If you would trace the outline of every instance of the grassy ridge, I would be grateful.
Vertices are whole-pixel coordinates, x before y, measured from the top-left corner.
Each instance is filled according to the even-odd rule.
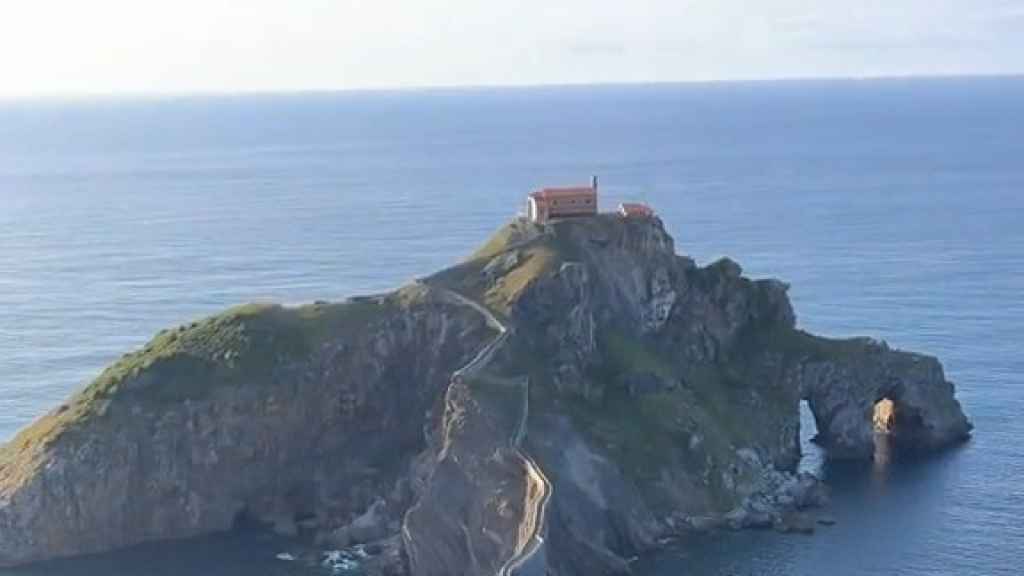
[[[428,277],[424,281],[429,285],[437,285],[452,290],[486,306],[495,314],[506,319],[509,315],[513,304],[533,282],[557,270],[564,258],[556,238],[541,232],[538,226],[523,220],[516,220],[495,233],[484,246],[464,262]],[[504,257],[510,258],[507,266],[492,270],[488,266]]]
[[[83,423],[104,417],[110,401],[134,402],[155,409],[187,400],[200,400],[220,388],[235,386],[260,386],[272,384],[276,367],[310,356],[325,340],[360,336],[369,325],[396,310],[422,300],[425,288],[408,288],[386,297],[368,298],[334,304],[320,303],[291,308],[266,304],[246,304],[188,325],[162,331],[139,350],[125,355],[106,369],[84,389],[59,407],[37,420],[0,449],[0,483],[7,485],[12,480],[28,478],[46,447]]]

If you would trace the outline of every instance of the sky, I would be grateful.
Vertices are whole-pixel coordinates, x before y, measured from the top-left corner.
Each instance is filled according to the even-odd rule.
[[[853,77],[1024,73],[1024,0],[324,0],[0,0],[0,97],[95,94],[281,91],[413,87],[694,81],[807,77]]]

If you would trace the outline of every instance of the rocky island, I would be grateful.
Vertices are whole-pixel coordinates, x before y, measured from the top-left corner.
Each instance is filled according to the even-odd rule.
[[[230,530],[240,522],[259,522],[333,548],[368,544],[367,572],[424,576],[519,574],[597,575],[630,573],[629,558],[673,536],[724,524],[736,527],[784,525],[788,516],[821,501],[821,486],[799,473],[799,402],[808,400],[821,442],[833,458],[871,459],[874,448],[876,401],[892,401],[886,424],[897,448],[914,451],[935,451],[967,438],[971,428],[938,361],[869,339],[831,340],[798,330],[784,282],[748,279],[728,258],[703,267],[679,254],[658,217],[603,214],[587,218],[511,222],[466,261],[387,294],[295,307],[248,305],[157,335],[149,344],[108,367],[92,384],[0,447],[0,567]]]

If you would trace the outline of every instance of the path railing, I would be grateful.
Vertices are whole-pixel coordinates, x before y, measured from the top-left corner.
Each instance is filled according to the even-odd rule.
[[[499,569],[497,576],[511,576],[518,573],[524,576],[544,576],[544,566],[531,566],[531,561],[536,560],[543,551],[546,512],[553,490],[550,482],[534,459],[521,449],[526,436],[529,406],[529,379],[525,378],[523,384],[524,393],[520,419],[510,443],[516,454],[524,462],[528,474],[542,489],[533,514],[534,520],[532,532],[527,543],[522,549],[507,560]],[[483,305],[454,291],[444,288],[438,288],[443,296],[454,303],[471,307],[483,315],[487,324],[499,332],[498,336],[478,352],[471,361],[453,373],[453,378],[464,378],[472,375],[489,363],[498,349],[507,341],[510,331],[498,317]]]

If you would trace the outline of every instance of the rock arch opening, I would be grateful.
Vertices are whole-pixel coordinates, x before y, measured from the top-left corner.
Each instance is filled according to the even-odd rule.
[[[873,420],[874,430],[876,434],[889,436],[895,427],[895,404],[891,399],[883,397],[874,404],[873,411]]]
[[[892,460],[895,453],[895,438],[893,434],[896,427],[897,413],[897,405],[890,398],[884,397],[874,403],[872,411],[872,419],[874,447],[872,458],[876,467],[886,465]]]
[[[872,422],[875,439],[875,460],[881,457],[888,458],[898,452],[914,452],[927,445],[927,431],[922,412],[896,398],[888,396],[883,396],[874,403],[872,415]]]
[[[799,436],[800,456],[799,471],[815,473],[820,472],[826,461],[828,455],[819,432],[819,426],[812,408],[807,400],[800,400]]]
[[[813,441],[824,449],[830,458],[844,459],[883,460],[887,461],[898,453],[910,453],[929,450],[935,446],[933,427],[928,425],[929,417],[935,419],[928,406],[913,398],[907,399],[900,386],[883,386],[858,398],[827,396],[809,396],[806,403],[813,418],[809,418],[803,413],[801,419],[802,437],[806,440],[808,432],[806,428],[817,431]]]

